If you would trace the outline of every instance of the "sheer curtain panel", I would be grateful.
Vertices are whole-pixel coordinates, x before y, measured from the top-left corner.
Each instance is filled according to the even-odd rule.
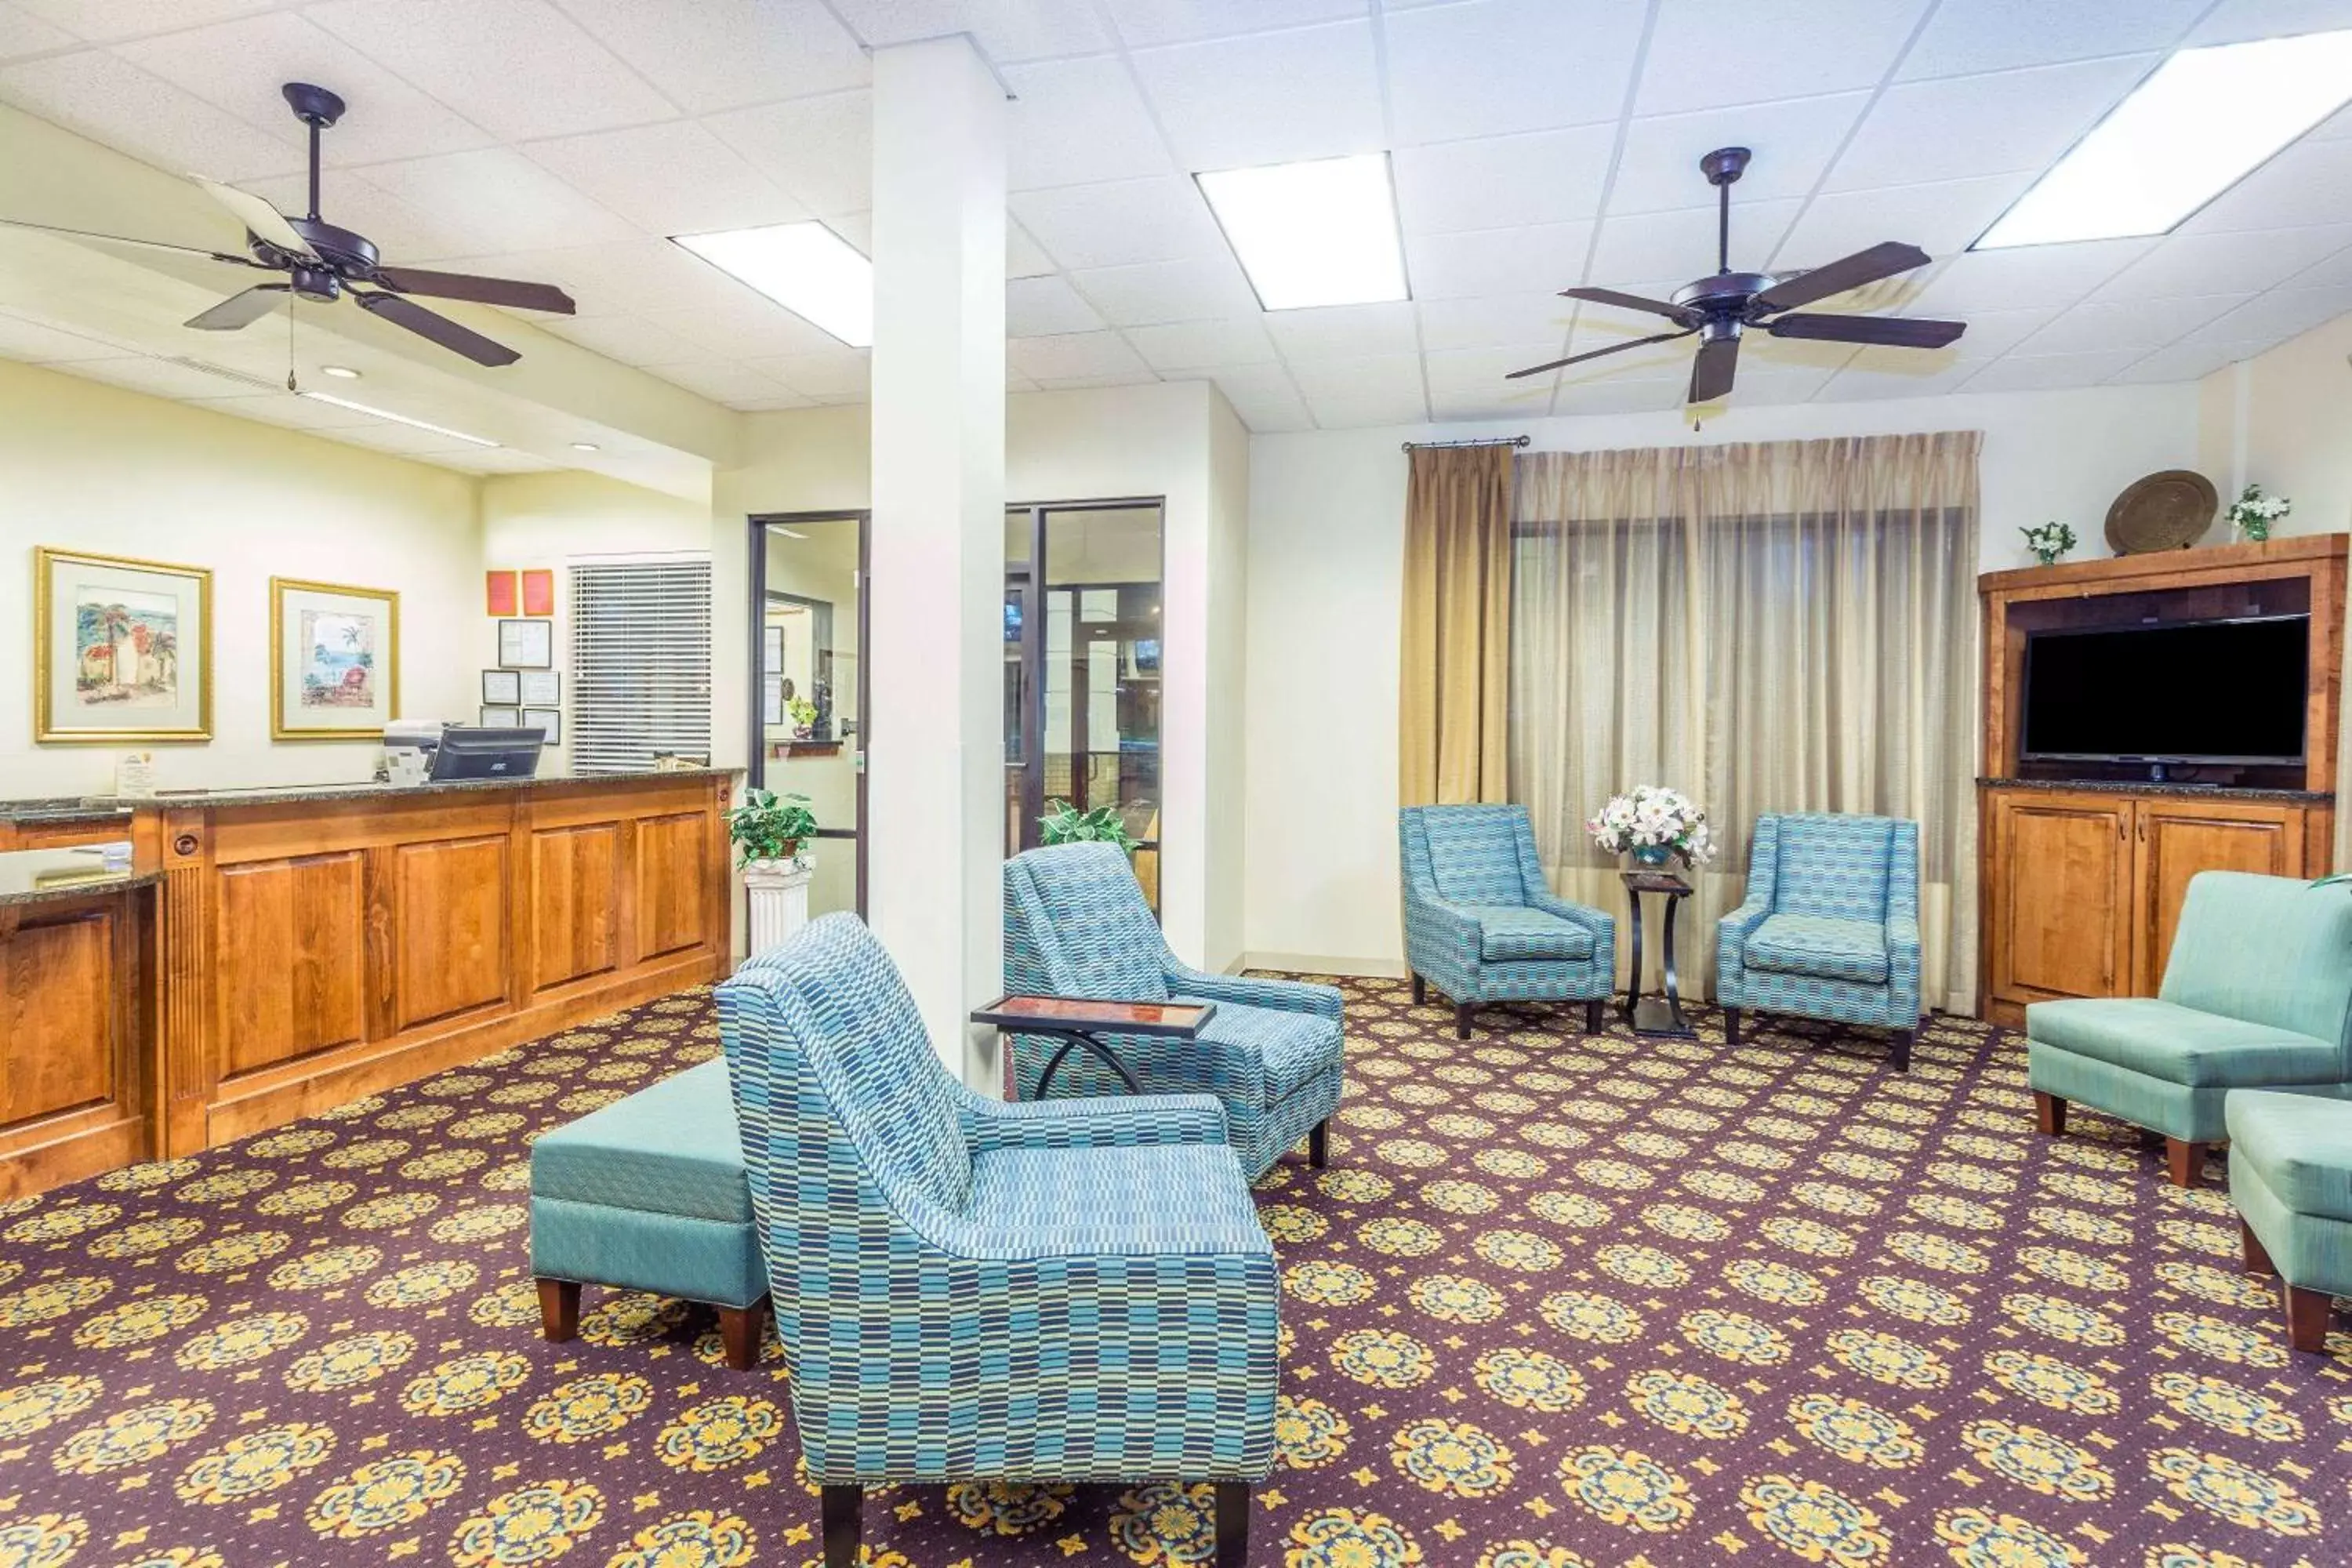
[[[1517,463],[1510,597],[1508,763],[1513,796],[1528,805],[1542,858],[1562,896],[1623,913],[1615,860],[1592,847],[1582,825],[1612,795],[1645,782],[1678,787],[1700,801],[1717,834],[1718,858],[1696,874],[1678,933],[1685,990],[1712,984],[1715,921],[1741,900],[1750,828],[1759,814],[1790,811],[1875,812],[1921,824],[1923,996],[1932,1008],[1973,1012],[1976,959],[1975,763],[1979,432],[1521,456]]]

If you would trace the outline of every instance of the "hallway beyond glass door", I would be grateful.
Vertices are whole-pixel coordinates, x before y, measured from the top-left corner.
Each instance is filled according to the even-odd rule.
[[[1162,569],[1162,504],[1156,500],[1029,505],[1007,509],[1005,542],[1005,842],[1008,855],[1040,843],[1038,819],[1058,800],[1083,811],[1108,805],[1118,809],[1129,833],[1145,846],[1135,857],[1136,872],[1156,910],[1161,802],[1160,732]]]
[[[808,894],[810,915],[865,909],[864,756],[866,719],[863,674],[866,591],[864,515],[760,517],[751,522],[753,672],[750,783],[780,794],[805,795],[820,825],[817,842],[806,848],[815,866]]]

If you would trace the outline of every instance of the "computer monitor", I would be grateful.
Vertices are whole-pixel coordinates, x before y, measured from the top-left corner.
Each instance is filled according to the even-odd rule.
[[[430,777],[436,781],[494,778],[529,778],[535,774],[544,737],[541,729],[452,726],[445,730],[434,756]]]

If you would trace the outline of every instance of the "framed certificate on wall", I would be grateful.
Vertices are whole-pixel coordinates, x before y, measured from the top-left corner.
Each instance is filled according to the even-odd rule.
[[[546,669],[552,666],[552,622],[541,619],[500,619],[499,623],[499,663],[504,667],[521,669]]]

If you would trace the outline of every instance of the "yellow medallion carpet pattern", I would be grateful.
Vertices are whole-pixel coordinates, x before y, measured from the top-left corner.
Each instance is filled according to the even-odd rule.
[[[1399,983],[1348,981],[1349,1083],[1326,1172],[1286,1161],[1259,1184],[1260,1213],[1284,1262],[1281,1466],[1256,1494],[1252,1563],[1290,1568],[1608,1568],[1799,1562],[1845,1568],[2227,1568],[2352,1562],[2352,1336],[2315,1358],[2286,1351],[2270,1290],[2239,1272],[2236,1221],[2220,1192],[2172,1189],[2131,1130],[2087,1114],[2063,1141],[2034,1136],[2017,1037],[1957,1020],[1927,1030],[1908,1077],[1890,1071],[1879,1039],[1768,1023],[1751,1043],[1649,1041],[1577,1033],[1572,1011],[1489,1010],[1466,1045]],[[694,1568],[814,1562],[815,1502],[798,1468],[782,1356],[729,1373],[709,1319],[669,1301],[591,1289],[576,1343],[542,1343],[527,1259],[528,1144],[532,1136],[717,1052],[710,998],[692,992],[201,1156],[122,1170],[0,1213],[0,1568],[207,1568],[370,1563]],[[868,1494],[869,1562],[887,1568],[1077,1563],[1178,1568],[1210,1557],[1206,1492],[1157,1481],[1126,1488],[904,1487]]]

